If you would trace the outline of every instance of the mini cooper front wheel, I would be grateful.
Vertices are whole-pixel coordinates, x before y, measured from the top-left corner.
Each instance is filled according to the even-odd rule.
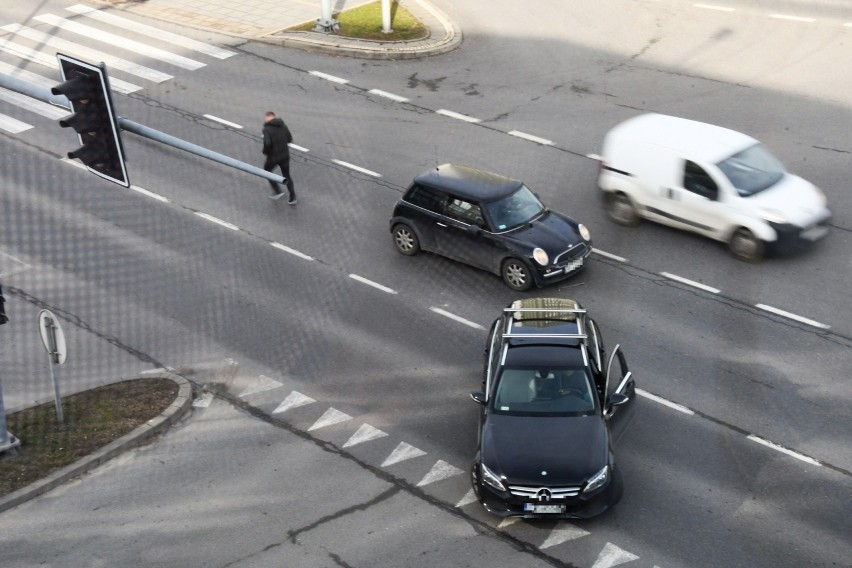
[[[399,252],[409,256],[417,254],[420,250],[420,245],[419,240],[415,232],[407,225],[403,223],[395,225],[392,232],[394,244]]]
[[[503,262],[501,273],[504,281],[511,289],[518,291],[525,291],[530,289],[533,283],[533,279],[530,270],[524,262],[514,258],[511,258]]]

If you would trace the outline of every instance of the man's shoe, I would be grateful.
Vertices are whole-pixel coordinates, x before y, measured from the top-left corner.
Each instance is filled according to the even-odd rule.
[[[281,199],[284,195],[284,193],[282,192],[280,192],[273,195],[270,195],[269,198],[273,200],[277,200]]]
[[[294,206],[298,203],[298,199],[296,198],[293,199],[288,201],[288,204],[292,206]]]

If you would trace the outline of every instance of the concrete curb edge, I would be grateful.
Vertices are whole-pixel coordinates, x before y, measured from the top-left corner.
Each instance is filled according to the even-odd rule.
[[[83,474],[108,461],[127,450],[142,444],[165,430],[182,418],[191,408],[193,396],[191,383],[183,377],[169,372],[160,372],[120,381],[135,380],[143,378],[160,378],[169,379],[178,384],[179,390],[174,402],[156,417],[90,455],[53,473],[45,478],[0,498],[0,514],[51,490],[73,478]]]

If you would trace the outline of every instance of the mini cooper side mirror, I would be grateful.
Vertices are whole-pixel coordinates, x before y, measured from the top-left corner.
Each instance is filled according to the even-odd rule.
[[[486,398],[485,393],[481,392],[471,392],[470,395],[471,399],[480,404],[485,404],[486,402]]]

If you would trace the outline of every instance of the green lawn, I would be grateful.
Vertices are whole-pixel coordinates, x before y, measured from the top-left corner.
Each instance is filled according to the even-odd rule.
[[[340,28],[338,32],[331,35],[362,39],[390,41],[396,41],[422,39],[428,37],[428,30],[404,7],[395,1],[391,3],[391,23],[392,33],[382,33],[382,21],[381,0],[333,14],[333,18],[337,20]],[[316,22],[311,22],[290,29],[287,31],[312,31]]]

